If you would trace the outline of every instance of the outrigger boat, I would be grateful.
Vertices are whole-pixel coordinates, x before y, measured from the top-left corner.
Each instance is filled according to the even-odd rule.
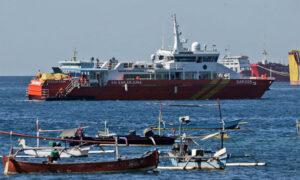
[[[52,164],[51,161],[36,162],[28,161],[20,161],[16,159],[18,153],[22,151],[22,149],[20,149],[13,154],[13,146],[10,150],[9,156],[2,155],[5,176],[9,174],[28,173],[91,173],[106,172],[104,173],[113,172],[122,172],[144,170],[151,170],[157,167],[159,160],[158,149],[151,152],[147,151],[142,156],[135,158],[121,158],[119,154],[118,147],[117,138],[115,139],[116,153],[117,161],[92,162],[84,162],[76,163],[72,162],[68,163],[61,163],[57,162]],[[13,133],[6,132],[4,131],[0,131],[1,134],[20,136],[34,138],[39,138],[49,140],[59,140],[56,138],[40,137],[28,135]],[[89,141],[67,140],[61,140],[64,141],[76,141],[84,143],[98,143],[96,142]]]
[[[159,158],[158,149],[153,151],[144,153],[141,157],[129,159],[127,158],[123,159],[118,156],[116,161],[93,162],[73,163],[75,162],[69,163],[61,163],[57,162],[57,163],[44,162],[38,163],[40,162],[22,161],[16,160],[15,157],[18,151],[14,154],[12,154],[13,149],[12,148],[9,156],[2,156],[3,160],[4,170],[5,175],[9,174],[28,173],[83,173],[116,172],[136,171],[141,170],[151,170],[157,167]]]
[[[189,116],[180,117],[179,120],[180,125],[179,126],[179,130],[180,142],[179,147],[177,146],[173,146],[173,151],[168,152],[168,154],[171,160],[171,162],[174,167],[178,167],[184,169],[217,169],[221,170],[226,168],[227,154],[226,149],[227,148],[223,147],[224,132],[225,128],[225,123],[223,119],[222,118],[219,100],[218,101],[219,110],[220,114],[220,118],[223,125],[223,127],[220,133],[216,133],[205,136],[202,140],[204,140],[217,135],[220,134],[221,144],[220,150],[216,151],[217,152],[208,151],[201,149],[193,149],[190,151],[188,147],[188,144],[183,145],[184,136],[182,136],[182,124],[183,122],[190,123]]]
[[[189,150],[187,144],[183,145],[183,140],[184,140],[183,136],[181,136],[180,137],[180,144],[178,148],[178,146],[174,146],[172,152],[168,152],[168,154],[171,160],[172,166],[177,167],[179,167],[183,169],[221,169],[219,170],[225,169],[227,158],[227,154],[226,149],[223,145],[223,137],[224,133],[225,132],[221,131],[221,149],[215,152],[209,151],[207,151],[203,149],[195,149]],[[181,126],[182,122],[187,122],[190,120],[184,117],[180,117],[180,135],[181,135]],[[204,137],[203,139],[207,139],[207,138],[216,136],[216,134],[215,134]]]
[[[214,106],[218,106],[218,104],[178,104],[160,103],[147,103],[150,104],[156,104],[160,105],[160,110],[158,120],[158,126],[151,126],[150,128],[153,130],[158,130],[158,134],[160,135],[161,134],[161,130],[178,130],[178,126],[173,123],[168,123],[162,119],[163,106],[167,106],[186,107],[199,107]],[[224,128],[222,123],[204,123],[206,124],[198,125],[182,125],[183,130],[194,130],[192,131],[199,130],[216,130]],[[241,122],[240,118],[239,120],[227,121],[224,127],[226,129],[240,129],[239,125],[242,124],[247,124],[247,122]]]
[[[41,138],[37,138],[36,147],[31,146],[27,146],[26,143],[25,139],[18,139],[18,145],[20,145],[22,149],[22,151],[26,156],[21,156],[24,157],[28,157],[43,158],[48,157],[53,149],[57,149],[60,150],[60,157],[62,158],[79,157],[83,157],[88,156],[89,153],[94,153],[92,154],[99,153],[112,153],[115,151],[113,150],[104,150],[102,147],[100,151],[90,151],[90,147],[85,146],[85,147],[76,146],[70,147],[62,147],[60,141],[54,142],[49,142],[50,147],[41,147],[40,144],[39,139]],[[37,137],[39,137],[40,133],[43,132],[57,132],[64,131],[60,129],[50,130],[45,130],[40,128],[39,124],[39,120],[37,119],[36,123],[37,127]],[[21,148],[16,147],[19,149]]]
[[[194,126],[186,125],[185,127],[183,124],[182,130],[209,130],[222,129],[222,123],[208,123],[206,124]],[[224,129],[239,129],[239,124],[241,120],[233,120],[235,121],[230,121],[226,122]],[[163,130],[172,130],[176,129],[176,130],[180,129],[178,127],[174,125],[170,125],[166,124],[167,125],[162,125],[164,126],[160,128]],[[156,130],[160,129],[156,126],[151,126],[151,129]]]
[[[119,146],[144,146],[165,145],[173,145],[175,141],[177,138],[177,136],[173,136],[155,135],[152,131],[152,130],[148,128],[144,130],[144,136],[142,136],[136,135],[135,131],[130,131],[128,135],[123,135],[101,136],[95,137],[87,136],[82,132],[82,128],[79,127],[72,130],[65,130],[71,133],[68,133],[70,134],[63,132],[60,136],[65,139],[76,140],[85,140],[97,142],[98,143],[87,143],[84,145],[100,144],[98,145],[105,146],[111,146],[115,144],[115,139],[117,136],[118,142]],[[71,141],[70,146],[76,146],[81,144],[77,142],[72,142]]]

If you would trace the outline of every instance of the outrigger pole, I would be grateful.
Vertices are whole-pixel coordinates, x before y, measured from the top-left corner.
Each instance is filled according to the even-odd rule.
[[[59,141],[72,142],[90,143],[99,144],[105,143],[108,144],[108,143],[111,144],[115,144],[115,142],[98,141],[84,140],[78,140],[66,139],[54,138],[46,137],[38,136],[40,137],[30,135],[15,133],[3,131],[0,131],[0,134],[12,135],[13,136],[18,136],[30,138],[35,138],[47,140]]]

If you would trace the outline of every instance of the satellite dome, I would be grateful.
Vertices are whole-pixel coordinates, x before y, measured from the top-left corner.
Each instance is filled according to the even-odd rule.
[[[191,50],[194,52],[200,51],[201,50],[200,43],[196,42],[193,42],[191,46]]]

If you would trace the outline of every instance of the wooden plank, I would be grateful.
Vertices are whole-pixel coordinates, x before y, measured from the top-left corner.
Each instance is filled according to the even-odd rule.
[[[155,169],[162,170],[183,170],[187,169],[185,170],[196,169],[193,167],[188,166],[184,168],[185,167],[169,167],[159,166]]]
[[[104,153],[113,153],[116,151],[114,150],[107,150],[103,151],[102,150],[98,151],[88,151],[89,154],[93,154]]]
[[[265,162],[259,162],[255,163],[226,163],[226,166],[265,166],[268,164]]]

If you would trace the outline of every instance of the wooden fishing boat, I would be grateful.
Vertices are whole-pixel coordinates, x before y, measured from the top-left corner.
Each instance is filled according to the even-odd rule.
[[[13,155],[7,156],[2,156],[3,160],[4,170],[4,174],[32,173],[94,173],[123,172],[132,171],[147,170],[151,170],[157,167],[159,158],[158,151],[154,150],[155,151],[144,153],[140,158],[124,159],[118,158],[117,160],[113,161],[98,162],[68,163],[50,163],[46,162],[38,163],[40,162],[20,161],[15,159]]]
[[[115,144],[115,139],[117,136],[119,146],[145,146],[164,145],[173,145],[177,137],[178,136],[171,136],[157,135],[152,132],[151,129],[145,129],[144,134],[144,136],[142,136],[136,135],[135,131],[130,131],[128,135],[119,135],[105,136],[101,136],[95,137],[87,136],[83,133],[83,129],[80,127],[75,129],[67,130],[63,131],[60,135],[61,138],[73,140],[76,140],[93,141],[98,143],[87,143],[84,145],[100,144],[98,145],[105,146],[111,146]],[[76,146],[81,144],[78,142],[72,142],[71,141],[70,146]]]
[[[173,145],[177,137],[178,136],[162,136],[156,135],[148,137],[136,135],[118,135],[118,142],[119,146],[145,146],[164,145]],[[84,140],[93,141],[97,143],[86,143],[86,145],[98,144],[102,146],[113,146],[115,143],[114,137],[97,137],[85,136],[81,137],[75,136],[77,137],[71,137],[66,139],[75,140]],[[75,146],[80,145],[80,142],[72,142],[71,141],[70,146]]]

